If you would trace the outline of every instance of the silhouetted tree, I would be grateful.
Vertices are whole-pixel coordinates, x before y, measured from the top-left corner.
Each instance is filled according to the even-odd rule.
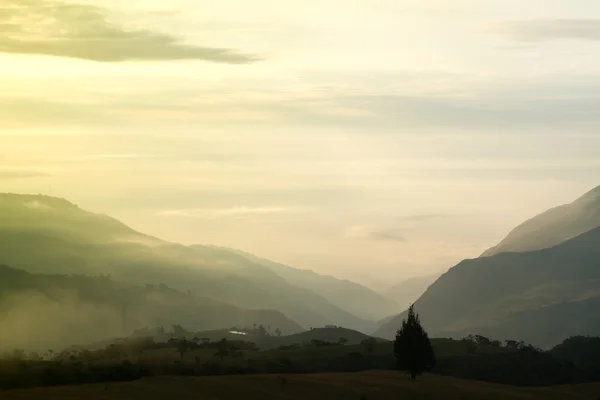
[[[338,339],[338,343],[343,346],[344,345],[348,343],[348,339],[344,338],[345,337],[341,337]]]
[[[475,335],[475,341],[478,345],[487,346],[491,346],[492,344],[492,340],[484,336],[480,335]]]
[[[278,327],[275,331],[275,334],[279,337],[283,336],[282,335],[282,332]]]
[[[411,305],[408,312],[408,317],[402,322],[402,327],[397,333],[394,345],[394,352],[397,362],[397,369],[408,372],[411,376],[411,380],[416,380],[417,375],[432,369],[435,365],[435,355],[427,333],[421,325],[419,317],[414,310],[414,305]]]

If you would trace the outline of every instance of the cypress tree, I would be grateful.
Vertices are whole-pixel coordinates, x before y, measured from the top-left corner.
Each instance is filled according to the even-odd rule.
[[[414,312],[414,304],[409,307],[407,319],[403,320],[402,327],[397,333],[394,345],[394,352],[397,362],[397,368],[410,374],[412,380],[416,380],[417,375],[430,370],[435,366],[435,355],[427,333],[422,326],[420,322],[419,315]]]

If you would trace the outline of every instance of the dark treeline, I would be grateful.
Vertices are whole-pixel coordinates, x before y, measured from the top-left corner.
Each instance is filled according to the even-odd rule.
[[[51,351],[41,354],[16,351],[4,354],[0,362],[0,389],[4,389],[137,380],[143,377],[169,375],[199,376],[266,373],[271,374],[329,372],[356,372],[375,369],[388,370],[397,368],[392,342],[366,340],[359,345],[345,345],[339,342],[325,344],[315,341],[277,349],[261,351],[254,342],[223,339],[215,341],[205,338],[171,338],[163,342],[148,338],[139,337],[122,340],[97,350],[71,349],[55,353]],[[596,361],[600,358],[600,337],[572,337],[550,351],[542,351],[526,344],[510,341],[502,343],[480,336],[474,336],[461,340],[431,339],[437,359],[431,373],[470,379],[523,386],[543,386],[594,381],[600,380],[600,369]]]

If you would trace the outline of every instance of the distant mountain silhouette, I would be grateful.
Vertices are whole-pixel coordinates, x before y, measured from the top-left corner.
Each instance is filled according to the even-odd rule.
[[[324,287],[321,294],[307,289],[300,282],[296,283],[293,276],[282,277],[263,264],[233,251],[228,251],[210,246],[196,246],[190,247],[164,241],[135,231],[113,218],[88,212],[65,200],[44,196],[0,194],[0,263],[35,273],[83,274],[96,276],[110,274],[113,278],[134,284],[166,284],[179,290],[187,291],[244,309],[280,311],[305,328],[333,324],[366,331],[372,330],[375,322],[362,319],[332,303],[323,295],[328,289]]]
[[[306,289],[320,294],[333,304],[346,310],[363,319],[380,319],[398,311],[398,306],[396,302],[366,287],[350,281],[340,279],[330,276],[318,274],[310,270],[305,270],[294,268],[249,254],[238,250],[228,250],[236,252],[254,263],[257,263],[267,268],[289,282]]]
[[[428,287],[438,279],[441,273],[437,273],[430,275],[412,278],[393,286],[383,293],[385,296],[393,300],[402,308],[406,308],[413,303],[426,291]]]
[[[501,339],[516,339],[525,340],[541,346],[551,346],[572,335],[600,335],[600,229],[590,222],[584,222],[584,216],[597,219],[600,212],[599,190],[595,189],[569,206],[552,210],[544,217],[527,223],[530,227],[537,226],[541,230],[529,229],[515,229],[528,242],[527,246],[539,246],[558,241],[557,245],[539,250],[502,253],[461,262],[439,278],[418,300],[415,305],[425,326],[434,337],[461,337],[471,333],[488,335]],[[375,333],[379,336],[391,338],[401,324],[404,313],[388,321]],[[585,226],[592,226],[591,230],[572,237],[573,232],[583,230]],[[540,238],[539,242],[534,240],[537,234]]]
[[[537,250],[554,246],[583,233],[600,226],[600,186],[599,186],[570,204],[560,206],[551,209],[523,223],[516,228],[499,244],[483,253],[483,257],[492,256],[504,252],[517,252]]]

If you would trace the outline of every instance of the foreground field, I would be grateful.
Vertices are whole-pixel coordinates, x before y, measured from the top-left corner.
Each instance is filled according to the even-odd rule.
[[[422,377],[418,382],[411,382],[403,375],[393,372],[374,371],[355,374],[324,374],[276,376],[272,375],[203,377],[165,377],[144,379],[136,382],[34,389],[0,392],[1,400],[56,399],[144,399],[144,400],[169,398],[203,400],[266,400],[271,399],[352,400],[443,399],[505,400],[509,399],[538,400],[597,400],[600,395],[600,384],[536,389],[520,388],[430,375]]]

